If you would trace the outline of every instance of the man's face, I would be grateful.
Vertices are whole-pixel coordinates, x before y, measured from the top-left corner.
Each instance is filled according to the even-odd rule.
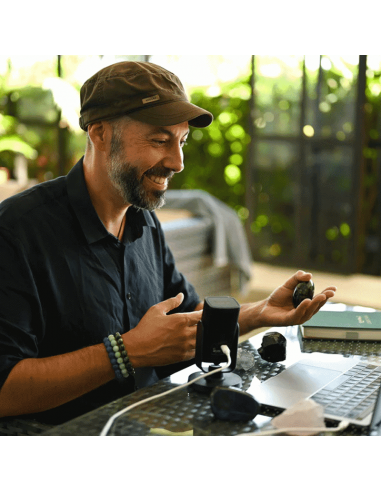
[[[183,153],[182,149],[189,133],[189,127],[187,122],[176,125],[164,127],[158,127],[133,120],[122,126],[120,132],[114,130],[107,165],[107,172],[110,179],[122,198],[125,204],[152,211],[163,206],[165,202],[164,195],[170,180],[176,172],[181,172],[183,168]]]

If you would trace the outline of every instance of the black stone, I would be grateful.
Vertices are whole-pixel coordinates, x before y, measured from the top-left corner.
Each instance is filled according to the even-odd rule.
[[[259,413],[260,405],[253,396],[237,388],[225,387],[216,387],[211,394],[211,406],[213,413],[217,419],[228,421],[243,422],[250,421]]]
[[[309,282],[302,282],[297,285],[294,291],[293,296],[293,303],[295,308],[305,299],[310,298],[308,299],[312,299],[314,295],[314,284],[312,280],[307,281]]]
[[[262,344],[258,351],[262,359],[268,362],[275,362],[284,361],[286,358],[286,347],[287,341],[285,337],[281,334],[277,332],[271,332],[263,336]]]

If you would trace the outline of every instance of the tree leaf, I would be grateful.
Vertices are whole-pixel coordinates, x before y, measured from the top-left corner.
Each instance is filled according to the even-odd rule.
[[[20,138],[15,135],[13,136],[7,136],[0,139],[0,152],[7,151],[11,151],[11,152],[23,154],[27,159],[35,159],[37,156],[37,151],[34,149]]]

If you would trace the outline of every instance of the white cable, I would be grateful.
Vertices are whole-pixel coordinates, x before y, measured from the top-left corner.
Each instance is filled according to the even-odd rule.
[[[136,407],[145,403],[153,400],[167,395],[171,393],[186,387],[203,378],[207,377],[211,375],[219,372],[229,367],[231,363],[230,350],[227,345],[222,345],[221,350],[227,357],[228,361],[225,366],[220,367],[210,372],[201,375],[189,382],[171,389],[167,391],[162,393],[145,399],[135,403],[116,413],[110,418],[102,430],[99,436],[106,436],[116,419]]]
[[[315,433],[330,432],[338,432],[343,430],[347,428],[349,424],[348,420],[344,420],[336,427],[331,428],[325,427],[295,427],[275,429],[269,430],[267,431],[239,434],[236,436],[267,436],[274,435],[282,433],[297,432],[311,432]]]

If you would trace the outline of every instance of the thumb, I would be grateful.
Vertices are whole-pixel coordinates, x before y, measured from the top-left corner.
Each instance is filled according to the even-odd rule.
[[[180,306],[184,299],[184,294],[180,292],[176,297],[170,298],[166,300],[161,303],[163,307],[163,313],[167,313]]]

